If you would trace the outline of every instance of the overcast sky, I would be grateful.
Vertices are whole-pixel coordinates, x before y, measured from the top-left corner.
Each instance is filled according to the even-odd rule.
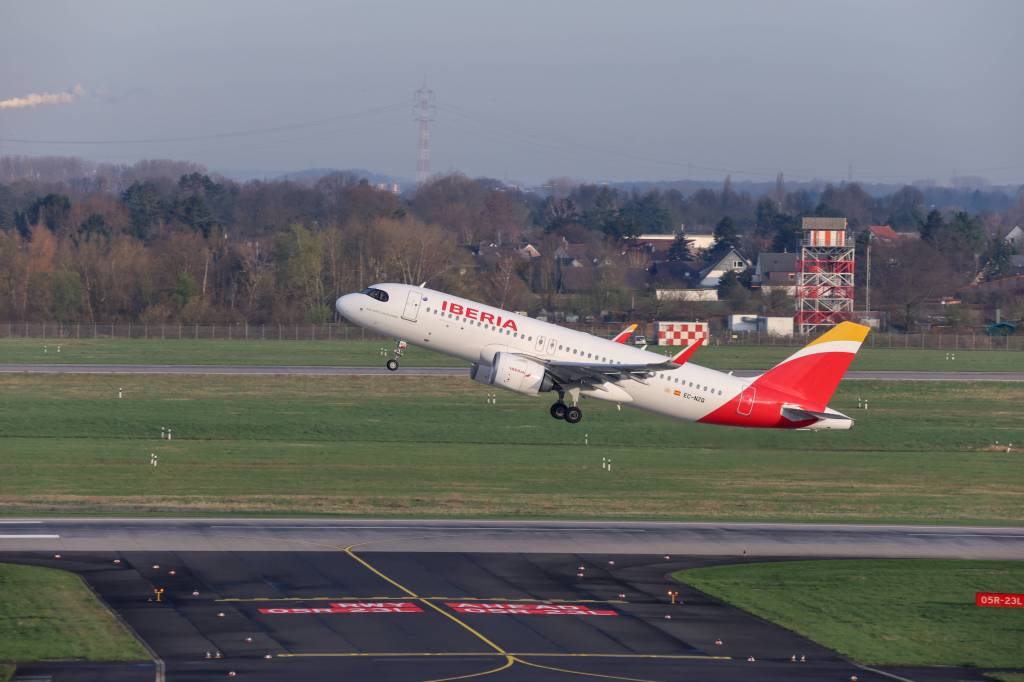
[[[414,177],[418,134],[412,111],[413,93],[426,77],[438,104],[431,139],[432,169],[532,182],[555,176],[592,180],[709,178],[770,179],[780,170],[792,179],[844,179],[852,163],[854,179],[894,182],[972,174],[1000,183],[1024,182],[1024,42],[1024,1],[961,1],[604,1],[283,1],[63,2],[35,0],[0,6],[0,102],[37,93],[66,94],[62,103],[0,106],[0,138],[66,142],[0,142],[0,153],[65,154],[121,163],[149,157],[194,160],[216,169],[294,170],[311,167],[366,168],[395,176]]]

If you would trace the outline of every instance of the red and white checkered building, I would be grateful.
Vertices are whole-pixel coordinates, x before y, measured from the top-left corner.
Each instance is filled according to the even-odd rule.
[[[657,338],[657,346],[690,346],[696,340],[700,339],[704,346],[708,346],[710,337],[708,325],[706,322],[659,322],[655,323]]]

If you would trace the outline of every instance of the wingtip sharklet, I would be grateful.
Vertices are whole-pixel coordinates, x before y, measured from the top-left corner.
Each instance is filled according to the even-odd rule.
[[[690,345],[672,357],[671,362],[677,365],[684,365],[696,351],[696,349],[702,344],[702,339],[697,339]]]

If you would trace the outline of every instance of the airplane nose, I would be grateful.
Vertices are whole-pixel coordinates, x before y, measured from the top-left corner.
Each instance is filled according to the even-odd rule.
[[[337,312],[347,319],[352,320],[352,314],[356,309],[356,304],[354,300],[357,294],[347,294],[338,298],[335,305]]]

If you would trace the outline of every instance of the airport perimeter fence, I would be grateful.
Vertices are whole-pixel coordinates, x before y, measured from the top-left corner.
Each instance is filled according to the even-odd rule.
[[[226,323],[222,324],[72,323],[36,322],[0,322],[0,338],[73,339],[172,339],[251,341],[334,341],[369,340],[390,341],[390,337],[379,335],[354,325],[343,323],[311,325]],[[951,351],[962,350],[1024,350],[1024,333],[1006,336],[991,336],[981,332],[944,330],[920,333],[871,332],[864,347],[883,348],[919,348]],[[779,336],[756,332],[739,333],[711,330],[710,346],[770,346],[801,347],[810,341],[814,336]],[[608,338],[623,330],[623,323],[560,323],[564,326]],[[654,346],[653,324],[642,324],[637,331],[643,333],[649,329],[646,338]]]

